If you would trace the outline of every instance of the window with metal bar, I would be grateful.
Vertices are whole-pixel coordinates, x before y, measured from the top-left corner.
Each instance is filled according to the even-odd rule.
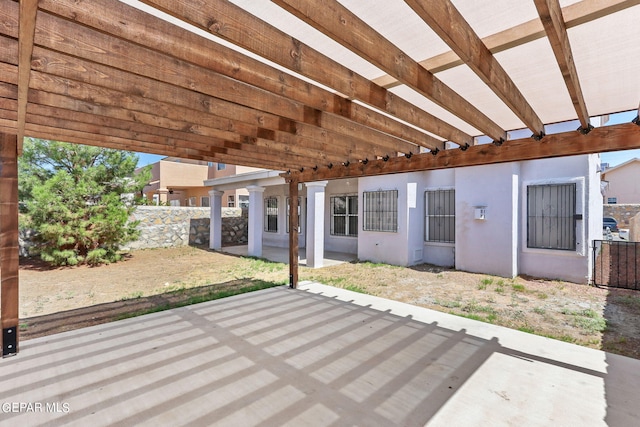
[[[576,183],[566,184],[531,185],[527,187],[527,247],[534,248],[564,250],[576,250]]]
[[[268,197],[264,199],[265,206],[265,210],[264,231],[278,233],[278,201],[276,197]]]
[[[227,206],[230,207],[235,207],[235,195],[228,195],[227,198]]]
[[[437,190],[435,191],[426,191],[425,194],[425,241],[430,242],[438,242],[455,243],[455,190]]]
[[[398,224],[398,210],[397,206],[398,200],[398,190],[389,190],[381,191],[363,192],[363,200],[364,204],[363,209],[363,230],[368,231],[397,232]]]
[[[331,215],[330,234],[337,236],[347,236],[356,237],[358,234],[357,224],[358,225],[358,195],[346,195],[344,196],[333,196],[330,198],[331,210]]]
[[[201,207],[210,207],[210,200],[209,196],[201,196]]]

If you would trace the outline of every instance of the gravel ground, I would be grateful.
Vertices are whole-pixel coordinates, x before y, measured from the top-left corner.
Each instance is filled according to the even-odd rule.
[[[457,271],[426,265],[408,268],[368,263],[350,263],[315,270],[300,268],[300,280],[314,280],[330,285],[375,295],[583,345],[633,357],[640,358],[640,292],[605,288],[524,277],[510,279]],[[125,316],[150,310],[154,307],[182,304],[228,289],[234,290],[254,286],[283,284],[288,282],[288,265],[234,256],[192,247],[134,251],[125,262],[99,267],[48,268],[39,262],[23,260],[20,273],[20,312],[23,339],[117,319]]]

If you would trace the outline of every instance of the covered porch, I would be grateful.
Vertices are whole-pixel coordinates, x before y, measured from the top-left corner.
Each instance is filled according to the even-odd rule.
[[[334,236],[332,225],[328,211],[330,203],[328,196],[334,192],[341,194],[357,194],[358,179],[349,180],[321,181],[302,183],[286,181],[279,171],[268,171],[253,172],[206,180],[203,185],[212,188],[209,192],[211,202],[210,225],[210,249],[246,256],[253,256],[286,263],[294,256],[290,250],[295,245],[298,252],[295,256],[304,265],[311,268],[318,268],[336,263],[352,261],[357,258],[357,237],[349,235]],[[224,191],[245,189],[249,192],[248,215],[248,245],[232,249],[222,246],[222,198]],[[292,246],[291,238],[297,239],[297,244]]]
[[[270,261],[282,263],[289,263],[289,248],[269,246],[263,246],[262,257]],[[340,265],[338,264],[353,262],[357,260],[356,254],[330,251],[324,251],[323,266]],[[232,246],[222,247],[221,251],[223,252],[241,256],[248,256],[248,245],[240,245],[236,246]],[[299,255],[299,266],[308,266],[306,252],[306,248],[301,248],[298,253]]]
[[[298,291],[280,287],[31,340],[22,343],[23,355],[4,360],[0,367],[2,421],[20,425],[165,425],[322,426],[355,425],[377,426],[538,425],[634,425],[640,416],[636,398],[640,375],[640,361],[397,302],[304,281]]]

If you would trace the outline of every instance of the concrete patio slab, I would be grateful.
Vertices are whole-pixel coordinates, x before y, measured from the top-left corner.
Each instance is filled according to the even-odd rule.
[[[303,283],[298,291],[280,287],[23,342],[20,355],[0,361],[0,425],[98,425],[339,426],[446,426],[555,425],[562,426],[635,425],[639,417],[640,361],[560,342],[392,301],[312,283]]]
[[[324,267],[356,261],[357,255],[348,253],[329,251],[324,251],[323,265]],[[270,261],[289,264],[289,255],[288,248],[275,247],[271,246],[263,246],[263,253],[262,257]],[[242,256],[247,256],[248,247],[245,245],[240,245],[236,246],[222,247],[222,252]],[[306,252],[306,248],[299,248],[299,266],[307,266]]]

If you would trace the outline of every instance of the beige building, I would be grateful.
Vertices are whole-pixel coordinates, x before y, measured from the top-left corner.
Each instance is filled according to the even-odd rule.
[[[151,179],[148,185],[144,187],[143,192],[144,196],[157,204],[167,204],[173,206],[206,207],[210,206],[209,188],[204,186],[204,180],[257,171],[261,169],[211,162],[190,160],[173,157],[167,157],[151,165]],[[246,189],[227,190],[222,197],[223,206],[230,207],[242,207],[248,205],[249,194]]]
[[[604,203],[609,204],[640,204],[640,158],[635,158],[618,165],[602,171],[602,179],[605,183],[604,198]]]

